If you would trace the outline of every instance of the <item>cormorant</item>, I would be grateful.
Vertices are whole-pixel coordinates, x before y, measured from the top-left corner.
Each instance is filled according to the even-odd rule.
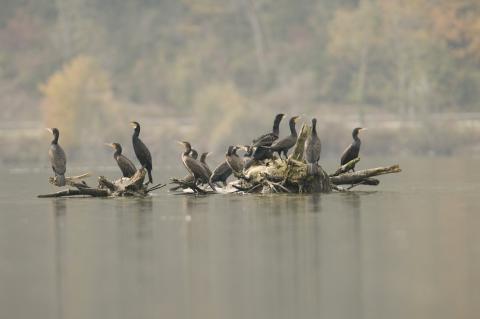
[[[294,146],[297,140],[297,132],[295,126],[296,121],[298,120],[299,116],[295,116],[290,119],[289,124],[291,134],[289,136],[277,141],[271,145],[270,150],[271,148],[272,152],[277,152],[280,158],[281,158],[281,153],[282,153],[287,157],[288,150]]]
[[[312,120],[312,129],[311,134],[307,139],[305,143],[305,158],[308,164],[318,164],[319,158],[320,160],[321,148],[321,142],[317,134],[316,127],[317,120],[314,117]]]
[[[232,173],[232,170],[228,164],[225,160],[213,170],[210,180],[211,183],[222,182],[224,186],[224,187],[228,185],[227,184],[226,182],[228,178]]]
[[[280,113],[276,115],[274,120],[272,132],[267,133],[253,140],[253,147],[266,146],[271,146],[274,141],[278,139],[279,135],[279,126],[281,121],[285,115]]]
[[[341,157],[341,165],[343,165],[358,157],[360,149],[361,144],[361,140],[358,137],[359,132],[362,130],[367,130],[364,128],[358,127],[353,130],[352,135],[354,142],[346,148]],[[354,170],[354,165],[352,168],[353,172]]]
[[[131,177],[135,174],[137,170],[134,164],[126,157],[122,154],[122,148],[120,144],[118,143],[114,143],[108,144],[108,143],[104,145],[106,145],[111,147],[115,149],[114,158],[116,161],[124,177]]]
[[[207,152],[203,152],[205,153],[202,153],[200,158],[200,162],[207,172],[210,179],[211,174],[212,176],[212,173],[207,163],[206,164],[206,160],[207,156],[211,153]]]
[[[189,173],[188,175],[184,176],[181,180],[186,183],[193,183],[194,179],[193,175]],[[198,158],[198,154],[196,150],[195,149],[191,149],[189,156],[196,160]],[[187,188],[189,188],[182,185],[178,185],[180,186],[176,186],[170,189],[172,191],[176,191],[181,188],[183,189]]]
[[[65,184],[66,160],[66,156],[64,151],[58,143],[59,135],[59,130],[56,128],[47,128],[48,131],[53,134],[54,138],[51,143],[49,151],[49,156],[52,168],[55,174],[55,181],[56,185],[60,186],[64,186]]]
[[[140,140],[139,136],[140,132],[140,124],[137,122],[131,122],[132,127],[134,128],[134,132],[132,138],[133,147],[137,158],[141,164],[147,171],[149,179],[149,183],[153,183],[153,180],[151,172],[152,170],[152,160],[151,155],[149,150],[144,143]]]
[[[233,171],[233,172],[240,173],[243,171],[244,166],[244,162],[236,153],[236,152],[239,148],[239,146],[229,146],[226,156],[226,161],[229,166]]]
[[[194,178],[195,185],[197,181],[204,183],[208,183],[211,188],[215,191],[215,188],[212,183],[210,183],[209,177],[210,177],[205,169],[202,164],[188,155],[192,151],[190,142],[183,141],[178,143],[182,144],[185,148],[185,151],[183,152],[181,157],[184,164],[186,168]]]

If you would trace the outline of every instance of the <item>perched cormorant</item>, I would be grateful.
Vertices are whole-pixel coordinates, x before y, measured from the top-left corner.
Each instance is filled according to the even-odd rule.
[[[274,120],[272,132],[267,133],[253,140],[253,147],[266,146],[271,146],[274,141],[278,139],[279,135],[279,126],[281,121],[285,115],[280,113],[276,115]]]
[[[358,135],[361,130],[365,130],[367,129],[358,127],[353,130],[352,135],[354,142],[346,148],[341,157],[341,165],[343,165],[358,157],[360,149],[361,144],[361,140],[359,139]],[[354,170],[354,166],[353,165],[352,170]]]
[[[291,134],[289,136],[275,142],[270,148],[273,152],[277,152],[280,158],[281,158],[281,153],[282,153],[287,157],[288,150],[294,146],[297,140],[297,132],[295,126],[296,121],[298,120],[299,116],[295,116],[290,119],[289,124]]]
[[[193,176],[195,185],[197,181],[204,183],[208,183],[211,188],[215,191],[215,187],[210,182],[208,173],[200,162],[196,160],[189,156],[189,154],[191,151],[191,143],[183,141],[178,143],[182,144],[185,148],[185,151],[181,154],[182,161],[187,170]]]
[[[144,143],[140,140],[139,136],[140,132],[140,124],[137,122],[131,122],[132,127],[134,128],[134,132],[132,138],[133,147],[137,158],[141,164],[147,171],[149,179],[149,183],[153,183],[153,180],[151,172],[152,170],[152,160],[151,155],[149,150]]]
[[[193,183],[194,179],[193,175],[189,173],[187,174],[189,175],[184,176],[181,180],[186,183]],[[195,149],[191,149],[189,156],[196,160],[198,158],[198,154],[196,150]],[[173,191],[179,190],[180,188],[184,189],[188,188],[188,187],[181,185],[171,188],[170,190]]]
[[[311,134],[307,139],[305,143],[305,158],[308,164],[317,164],[320,158],[321,150],[321,142],[317,134],[316,127],[317,120],[314,117],[312,120],[312,129]]]
[[[53,134],[54,138],[51,143],[49,151],[49,156],[52,168],[55,174],[55,182],[57,186],[64,186],[65,184],[66,160],[66,156],[64,151],[58,143],[59,135],[59,130],[56,128],[47,128],[48,131]]]
[[[210,180],[211,183],[222,182],[224,186],[224,187],[228,185],[227,184],[226,182],[228,178],[232,173],[232,170],[228,164],[225,160],[213,170]]]
[[[113,143],[109,144],[104,144],[111,147],[115,149],[114,158],[116,161],[124,177],[131,177],[135,174],[137,170],[134,164],[126,157],[122,154],[122,148],[120,144],[118,143]]]
[[[236,153],[236,152],[239,148],[239,146],[229,146],[226,156],[226,161],[229,166],[233,171],[233,172],[240,173],[243,171],[244,166],[244,162]]]
[[[209,152],[205,152],[203,153],[202,153],[200,158],[200,162],[207,172],[209,177],[213,174],[212,173],[211,170],[206,162],[206,159],[210,153]]]

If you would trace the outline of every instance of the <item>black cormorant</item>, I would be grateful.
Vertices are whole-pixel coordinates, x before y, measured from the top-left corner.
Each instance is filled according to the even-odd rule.
[[[270,148],[273,152],[277,152],[281,159],[281,153],[282,153],[287,157],[288,150],[294,146],[297,140],[297,132],[295,126],[296,121],[298,120],[299,116],[295,116],[290,119],[289,124],[291,134],[289,136],[275,142]]]
[[[189,155],[191,151],[191,143],[183,141],[178,143],[182,144],[185,148],[185,151],[183,152],[181,157],[185,167],[190,174],[193,175],[195,185],[197,181],[204,183],[208,183],[211,188],[215,191],[215,187],[210,182],[208,173],[200,162],[194,159]]]
[[[353,130],[352,135],[354,142],[346,148],[341,157],[341,165],[343,165],[358,157],[360,149],[361,144],[361,140],[359,139],[358,135],[361,130],[365,130],[367,129],[358,127]],[[354,166],[353,165],[352,170],[354,170]]]
[[[222,182],[224,186],[224,188],[227,184],[226,182],[228,178],[232,173],[232,170],[228,164],[225,160],[213,170],[212,174],[210,178],[210,182],[213,183]]]
[[[308,164],[318,164],[319,158],[320,160],[321,148],[321,142],[317,134],[316,127],[317,120],[314,117],[312,120],[312,127],[310,136],[307,139],[305,143],[305,158]]]
[[[234,172],[238,173],[242,173],[244,166],[244,162],[236,153],[236,152],[239,148],[239,146],[229,146],[226,156],[226,161],[229,166],[233,171]]]
[[[131,122],[132,127],[134,127],[134,132],[132,138],[133,147],[137,158],[141,164],[147,171],[149,179],[149,183],[153,183],[153,180],[151,172],[152,170],[152,160],[151,155],[149,150],[144,143],[140,140],[139,136],[140,132],[140,124],[137,122]]]
[[[56,128],[47,128],[48,131],[53,134],[54,138],[51,143],[49,151],[49,156],[52,168],[55,174],[55,182],[57,186],[64,186],[65,184],[66,160],[66,156],[64,151],[58,143],[59,135],[59,130]]]
[[[283,114],[277,114],[274,120],[272,132],[267,133],[253,140],[253,147],[266,146],[271,146],[274,141],[278,139],[279,135],[279,126],[281,121],[285,115]]]
[[[134,164],[126,157],[122,154],[122,148],[120,144],[118,143],[114,143],[108,144],[108,143],[104,145],[106,145],[111,147],[115,149],[114,155],[114,159],[115,159],[124,177],[131,177],[135,174],[137,170]]]

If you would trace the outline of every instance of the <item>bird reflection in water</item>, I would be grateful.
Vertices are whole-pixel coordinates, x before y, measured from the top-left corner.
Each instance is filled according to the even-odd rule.
[[[321,194],[317,193],[315,193],[310,196],[311,208],[311,212],[316,213],[320,213],[322,208],[321,203]]]
[[[65,269],[66,243],[66,237],[65,222],[67,211],[67,199],[61,198],[52,200],[52,211],[54,226],[54,245],[55,265],[56,281],[55,286],[57,307],[56,308],[56,318],[64,318],[64,311],[63,307],[64,303],[64,283]]]

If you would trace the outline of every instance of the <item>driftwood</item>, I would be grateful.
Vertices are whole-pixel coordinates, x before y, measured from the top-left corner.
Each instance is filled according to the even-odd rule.
[[[351,172],[353,168],[361,159],[357,158],[338,168],[333,174],[329,175],[325,172],[321,166],[317,164],[307,164],[304,160],[304,148],[305,142],[311,132],[311,128],[307,125],[303,125],[292,153],[287,160],[275,158],[256,163],[243,172],[243,176],[239,176],[240,180],[230,184],[236,191],[241,191],[247,193],[328,193],[334,190],[345,191],[359,185],[369,185],[373,186],[378,185],[380,181],[371,177],[380,175],[400,172],[401,170],[397,164],[389,167],[381,167]],[[347,189],[338,185],[350,185]]]
[[[102,176],[98,177],[98,184],[97,188],[90,187],[86,182],[82,181],[78,182],[79,179],[90,176],[89,174],[85,174],[78,176],[70,177],[66,177],[66,185],[77,188],[75,189],[69,189],[50,194],[38,195],[39,198],[68,197],[75,196],[106,197],[129,196],[145,197],[150,192],[166,186],[165,184],[158,184],[150,188],[143,184],[146,173],[145,169],[142,168],[135,173],[135,175],[130,178],[123,177],[113,182]],[[49,181],[55,185],[55,180],[50,176]]]
[[[174,191],[178,189],[178,187],[182,189],[184,191],[189,189],[194,192],[193,193],[197,194],[206,195],[204,194],[215,193],[212,191],[208,191],[204,189],[201,188],[193,182],[193,178],[190,182],[190,180],[183,179],[171,178],[170,180],[170,184],[174,184],[178,186],[170,189],[172,190],[170,191]]]
[[[399,165],[395,165],[388,167],[380,167],[376,168],[357,171],[353,173],[344,173],[340,175],[336,176],[330,176],[330,182],[336,185],[359,184],[361,183],[367,185],[378,185],[378,180],[371,179],[370,177],[386,174],[395,173],[401,172]]]

